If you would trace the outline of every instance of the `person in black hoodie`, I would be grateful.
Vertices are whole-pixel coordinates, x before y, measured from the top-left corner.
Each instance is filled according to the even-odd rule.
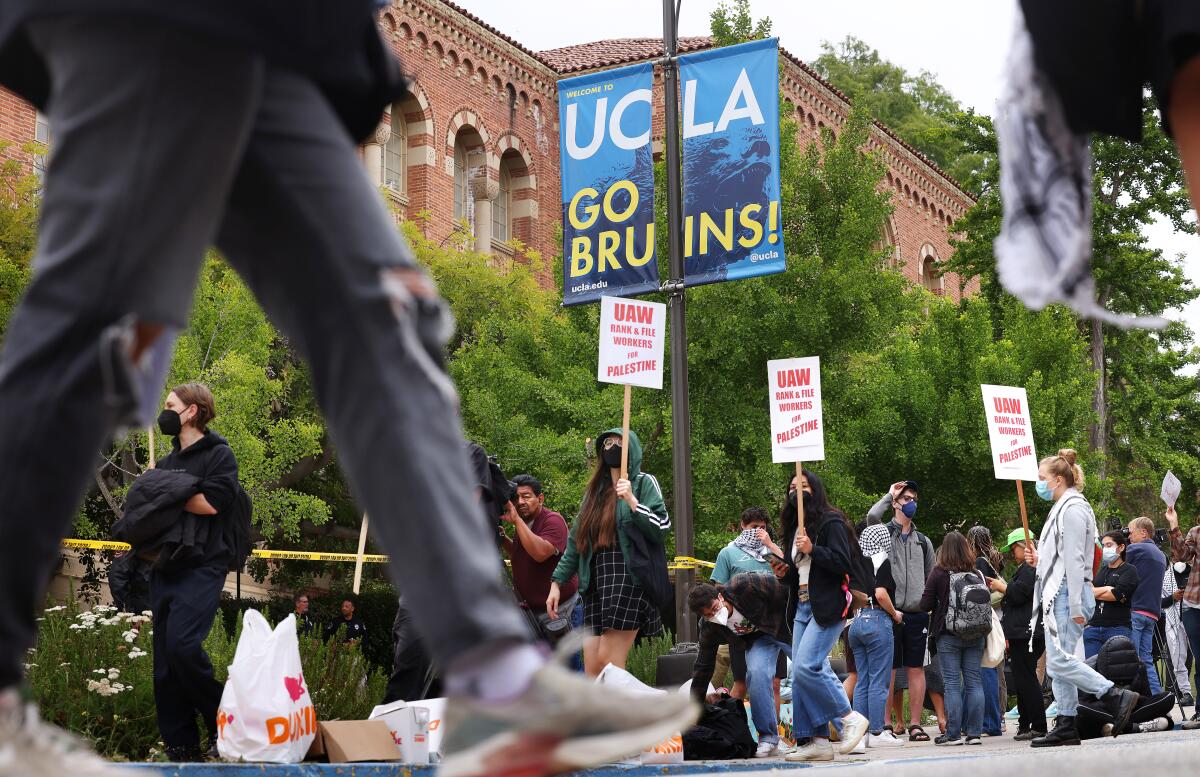
[[[1133,639],[1131,623],[1131,602],[1139,583],[1139,570],[1124,560],[1128,539],[1122,531],[1113,531],[1105,534],[1102,539],[1102,559],[1104,563],[1096,575],[1093,586],[1097,603],[1096,609],[1083,633],[1085,656],[1089,658],[1098,654],[1103,644],[1109,639],[1119,636]]]
[[[1047,721],[1041,686],[1037,677],[1037,664],[1045,648],[1044,635],[1040,620],[1032,634],[1030,627],[1034,586],[1036,582],[1036,569],[1025,562],[1026,533],[1019,528],[1011,531],[1000,551],[1010,552],[1017,567],[1009,582],[999,578],[988,580],[992,590],[1002,592],[1001,618],[1008,650],[1019,715],[1016,741],[1030,741],[1047,733]],[[1028,541],[1035,542],[1031,534]]]
[[[785,757],[790,761],[833,761],[835,752],[828,738],[828,725],[832,723],[842,728],[838,752],[849,754],[868,731],[868,718],[852,710],[849,699],[827,660],[840,634],[850,608],[850,579],[854,554],[861,556],[843,513],[829,503],[821,479],[805,469],[802,478],[792,478],[780,518],[781,546],[785,551],[784,564],[773,564],[777,575],[797,593],[793,630],[793,697],[805,700],[793,710],[793,728],[798,740],[808,741]],[[802,503],[803,525],[799,516]]]
[[[202,647],[216,616],[232,553],[225,543],[223,531],[208,531],[208,541],[194,567],[175,563],[169,568],[154,568],[150,583],[153,624],[154,693],[160,731],[169,760],[180,762],[205,760],[195,720],[199,714],[215,748],[217,711],[224,687],[214,677],[212,663]],[[199,478],[199,489],[184,505],[184,511],[213,521],[216,529],[226,519],[239,489],[237,461],[225,439],[207,426],[216,415],[214,398],[205,384],[189,383],[173,388],[157,421],[162,432],[173,437],[171,451],[157,462],[157,469],[185,472]]]

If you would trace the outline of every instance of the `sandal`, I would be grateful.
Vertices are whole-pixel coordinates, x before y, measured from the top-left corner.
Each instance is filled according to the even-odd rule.
[[[910,742],[926,742],[930,741],[930,737],[921,726],[914,724],[907,729],[908,737]]]

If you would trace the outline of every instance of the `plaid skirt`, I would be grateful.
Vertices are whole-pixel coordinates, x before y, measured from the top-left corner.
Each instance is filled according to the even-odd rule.
[[[629,574],[620,547],[597,550],[592,556],[590,583],[587,591],[584,595],[584,624],[600,634],[608,630],[638,630],[641,636],[655,636],[663,631],[661,616]]]

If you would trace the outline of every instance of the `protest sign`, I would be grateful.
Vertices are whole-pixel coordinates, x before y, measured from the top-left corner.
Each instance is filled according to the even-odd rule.
[[[682,97],[684,252],[686,282],[688,286],[779,273],[786,269],[780,208],[778,39],[773,38],[686,54],[679,58]]]
[[[601,304],[599,363],[597,377],[600,382],[616,383],[648,388],[661,389],[663,384],[664,364],[663,359],[666,327],[666,304],[609,297],[602,297]]]
[[[1161,493],[1161,497],[1164,502],[1170,508],[1174,507],[1181,491],[1181,483],[1177,477],[1169,470],[1165,476],[1162,484]]]
[[[819,356],[768,361],[768,369],[772,446],[772,459],[774,463],[819,461],[825,459]]]
[[[1037,481],[1038,464],[1030,420],[1027,396],[1024,388],[983,384],[981,388],[991,447],[995,475],[997,479]]]
[[[600,341],[597,378],[600,382],[625,384],[623,423],[621,476],[625,477],[627,472],[628,446],[631,406],[631,386],[659,389],[663,388],[663,360],[666,325],[666,304],[605,296],[601,298]]]
[[[594,302],[604,295],[628,296],[658,289],[659,280],[655,254],[654,180],[651,141],[653,64],[646,63],[559,80],[560,148],[564,269],[563,276],[563,305]]]

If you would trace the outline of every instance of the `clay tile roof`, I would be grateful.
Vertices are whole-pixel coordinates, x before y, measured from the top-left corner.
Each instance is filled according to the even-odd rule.
[[[444,4],[456,12],[469,19],[500,38],[524,53],[527,54],[540,61],[545,62],[545,60],[537,53],[529,49],[518,41],[489,24],[479,17],[461,6],[449,0],[441,0]]]
[[[663,56],[664,50],[662,38],[623,38],[597,41],[539,52],[537,56],[561,74],[569,73],[624,64]],[[679,49],[681,53],[704,49],[712,46],[712,39],[709,35],[679,38]]]

